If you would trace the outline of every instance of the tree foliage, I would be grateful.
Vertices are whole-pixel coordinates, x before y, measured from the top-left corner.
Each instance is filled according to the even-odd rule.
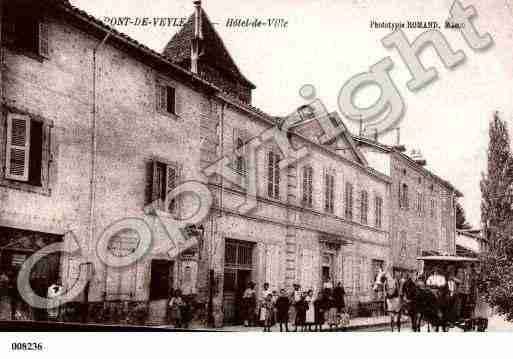
[[[509,136],[506,123],[495,113],[489,127],[489,140],[487,172],[483,174],[480,186],[482,194],[481,213],[484,232],[489,245],[489,250],[483,259],[483,280],[481,287],[491,305],[495,307],[501,314],[506,314],[509,319],[513,321],[513,243],[512,239],[513,229],[512,225],[513,215],[513,158],[511,153]]]

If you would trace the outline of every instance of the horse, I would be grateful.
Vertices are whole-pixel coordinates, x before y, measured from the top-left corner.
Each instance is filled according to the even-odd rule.
[[[407,309],[411,320],[413,331],[420,331],[422,320],[427,322],[429,332],[432,325],[438,333],[441,326],[443,331],[446,331],[448,324],[448,309],[447,302],[445,299],[445,294],[442,289],[438,296],[429,289],[425,288],[422,282],[415,283],[413,280],[409,279],[405,283],[403,287],[404,301],[404,305]]]
[[[414,332],[420,332],[421,325],[422,321],[422,311],[420,308],[420,304],[419,291],[414,281],[410,278],[408,278],[403,285],[403,305],[402,310],[406,310],[411,321],[411,327]]]
[[[386,312],[390,314],[391,327],[392,333],[394,330],[394,323],[397,327],[399,333],[401,329],[401,315],[402,307],[401,298],[399,294],[399,284],[397,280],[387,271],[381,271],[377,276],[373,288],[374,291],[378,291],[381,290],[385,294],[386,302]]]

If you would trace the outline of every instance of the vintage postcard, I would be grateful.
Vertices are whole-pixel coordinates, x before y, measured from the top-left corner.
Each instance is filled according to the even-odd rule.
[[[301,0],[223,1],[196,0],[2,0],[1,8],[0,65],[0,331],[9,332],[256,332],[307,333],[379,331],[384,332],[488,332],[513,330],[513,155],[510,148],[512,101],[513,0],[454,0]],[[45,351],[45,341],[9,341],[9,351]]]

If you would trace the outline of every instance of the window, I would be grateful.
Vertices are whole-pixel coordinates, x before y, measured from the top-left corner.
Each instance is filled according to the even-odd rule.
[[[360,205],[361,211],[361,223],[363,224],[367,224],[368,214],[368,195],[367,191],[363,190],[362,192],[361,190],[361,201]]]
[[[302,203],[304,206],[311,207],[313,206],[313,186],[312,182],[313,174],[313,168],[310,166],[306,166],[304,167],[303,168],[303,178],[302,193],[303,191],[302,198]]]
[[[401,231],[400,233],[399,244],[400,248],[399,255],[401,258],[405,258],[407,255],[407,238],[406,231]]]
[[[417,192],[417,201],[416,205],[417,213],[420,215],[418,216],[422,215],[423,210],[422,206],[423,200],[423,196],[421,192]]]
[[[430,212],[431,218],[435,218],[436,211],[436,207],[435,200],[433,199],[431,199],[431,208]]]
[[[325,211],[329,213],[334,213],[334,178],[333,174],[325,173]]]
[[[245,143],[244,139],[244,135],[242,131],[235,129],[234,130],[233,144],[234,148],[234,168],[237,173],[241,175],[245,175],[246,171],[245,149],[244,147]]]
[[[171,114],[176,114],[176,97],[175,88],[170,86],[161,84],[157,84],[157,97],[156,95],[157,110],[163,112]]]
[[[176,188],[178,183],[179,171],[177,166],[157,161],[153,161],[153,172],[152,195],[152,201],[161,200],[161,209],[170,213],[176,213],[178,207],[176,197],[171,198],[169,194],[172,190]]]
[[[271,150],[268,154],[268,197],[276,199],[279,199],[280,193],[279,189],[280,185],[280,171],[279,166],[280,156],[276,153]]]
[[[353,185],[347,181],[346,185],[345,198],[345,218],[349,220],[353,220]]]
[[[27,183],[34,186],[42,186],[43,135],[44,126],[42,122],[33,120],[27,115],[23,115],[11,113],[7,115],[5,165],[5,178],[11,180]]]
[[[382,213],[383,201],[381,197],[377,196],[375,198],[375,224],[376,228],[381,228],[382,226]]]
[[[405,209],[409,209],[409,204],[408,185],[404,183],[403,184],[399,184],[399,208]]]
[[[7,9],[3,23],[3,36],[7,45],[10,45],[20,50],[24,51],[44,57],[49,57],[50,52],[49,39],[49,31],[48,24],[33,14],[36,12],[32,9],[25,9],[21,6],[13,11],[13,9]]]

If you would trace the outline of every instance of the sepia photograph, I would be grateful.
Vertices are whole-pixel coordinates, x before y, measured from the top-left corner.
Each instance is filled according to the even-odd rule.
[[[49,350],[45,335],[17,341],[15,335],[25,333],[131,332],[173,336],[237,332],[303,338],[348,338],[354,331],[395,338],[416,332],[445,337],[466,332],[477,337],[513,330],[513,157],[509,134],[513,120],[513,26],[513,0],[339,0],[264,0],[257,2],[226,0],[0,0],[0,333],[7,353]]]

